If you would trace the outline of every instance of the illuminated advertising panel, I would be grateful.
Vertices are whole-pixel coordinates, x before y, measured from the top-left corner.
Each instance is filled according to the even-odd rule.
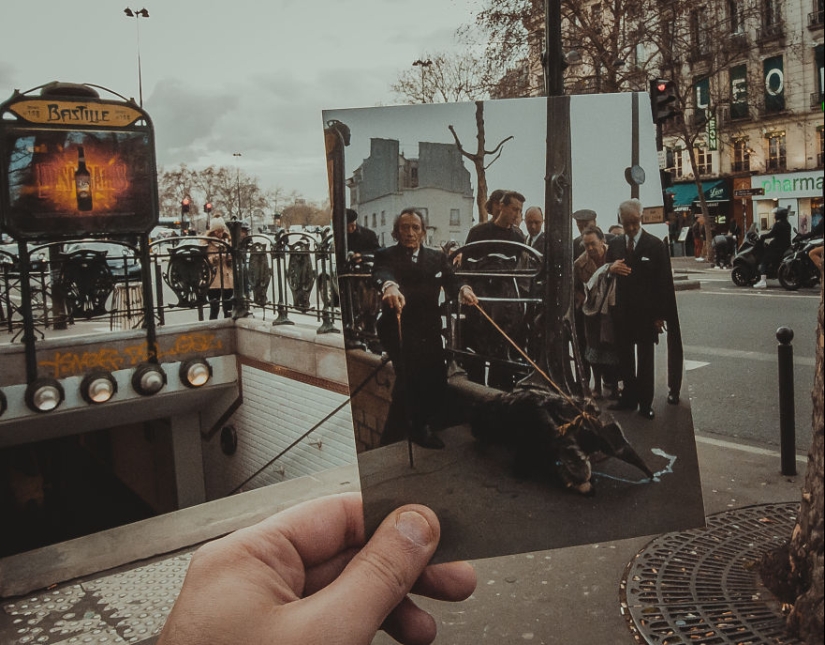
[[[4,229],[19,239],[55,238],[75,236],[147,232],[157,223],[157,195],[153,132],[145,114],[131,106],[97,100],[65,100],[29,99],[6,102],[3,112],[16,116],[0,123],[0,201]]]

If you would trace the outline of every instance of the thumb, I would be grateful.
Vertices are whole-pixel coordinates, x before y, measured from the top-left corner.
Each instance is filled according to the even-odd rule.
[[[336,581],[324,590],[326,609],[346,621],[351,634],[362,634],[365,642],[369,642],[393,609],[404,599],[428,564],[436,548],[440,535],[440,527],[435,513],[427,507],[419,505],[408,505],[396,510],[385,519],[365,546],[353,559]],[[356,614],[353,608],[359,608]],[[356,638],[353,642],[362,642]]]

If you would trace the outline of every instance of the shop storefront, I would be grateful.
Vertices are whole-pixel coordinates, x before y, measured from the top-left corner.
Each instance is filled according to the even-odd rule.
[[[751,188],[764,190],[764,195],[753,195],[754,218],[761,230],[769,230],[773,223],[772,211],[776,207],[785,207],[789,209],[789,221],[796,230],[801,233],[809,232],[822,216],[823,202],[823,170],[756,176],[751,178]]]
[[[731,207],[731,191],[725,179],[717,179],[702,182],[702,189],[708,209],[711,222],[724,226],[726,218],[732,214]],[[673,211],[683,216],[685,220],[691,221],[694,215],[701,213],[701,206],[696,186],[694,182],[673,185],[666,190],[674,195],[673,204]]]

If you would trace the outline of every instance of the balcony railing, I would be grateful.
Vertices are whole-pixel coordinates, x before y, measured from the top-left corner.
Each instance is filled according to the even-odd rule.
[[[813,29],[814,28],[819,28],[823,26],[824,17],[825,11],[821,10],[817,10],[808,14],[808,27]]]
[[[782,38],[784,35],[784,24],[781,22],[777,22],[772,24],[762,26],[758,31],[757,40],[761,42]]]
[[[822,108],[823,104],[825,100],[825,94],[822,92],[815,92],[810,95],[810,108]]]

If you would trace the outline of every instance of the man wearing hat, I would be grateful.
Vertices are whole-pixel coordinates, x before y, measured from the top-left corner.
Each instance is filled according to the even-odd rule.
[[[582,234],[584,230],[591,226],[596,226],[597,213],[593,210],[589,209],[580,209],[572,213],[580,235],[573,240],[573,260],[577,258],[585,251],[582,239]]]

